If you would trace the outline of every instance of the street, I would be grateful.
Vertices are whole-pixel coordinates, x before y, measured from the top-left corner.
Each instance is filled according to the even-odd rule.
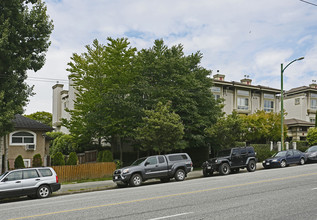
[[[264,170],[253,172],[245,172],[224,176],[217,175],[211,177],[186,180],[182,182],[158,183],[149,184],[139,187],[130,187],[126,188],[52,197],[47,199],[23,200],[0,203],[1,219],[129,219],[144,219],[148,220],[169,219],[274,219],[317,219],[317,164],[310,164],[302,166],[293,166],[286,168]]]

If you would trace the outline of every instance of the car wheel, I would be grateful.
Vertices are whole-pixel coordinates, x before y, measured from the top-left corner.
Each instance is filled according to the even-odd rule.
[[[256,164],[254,160],[250,160],[247,166],[247,170],[250,172],[254,172],[256,169]]]
[[[131,177],[130,181],[130,185],[133,186],[140,186],[142,183],[142,178],[140,174],[135,174]]]
[[[184,180],[186,175],[185,176],[185,171],[183,169],[179,169],[175,172],[175,176],[174,176],[176,181],[183,181]]]
[[[51,192],[50,187],[47,185],[43,185],[39,187],[37,191],[37,197],[40,198],[46,198],[50,196]]]
[[[287,166],[287,165],[285,160],[282,160],[280,164],[280,167],[283,168]]]
[[[223,175],[226,175],[230,173],[230,168],[229,164],[225,163],[221,164],[219,169],[219,173]]]
[[[128,186],[128,183],[117,183],[117,187],[119,188],[123,188]]]
[[[301,158],[299,163],[300,165],[304,165],[305,163],[305,159],[303,158]]]
[[[210,171],[209,173],[206,167],[204,168],[203,169],[203,176],[205,177],[209,177],[210,175]]]

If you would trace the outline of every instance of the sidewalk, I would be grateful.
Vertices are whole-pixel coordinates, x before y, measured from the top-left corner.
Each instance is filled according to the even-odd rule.
[[[111,180],[107,180],[105,181],[97,181],[81,183],[68,184],[64,185],[62,183],[61,189],[58,191],[53,193],[53,195],[61,195],[77,193],[82,192],[86,192],[102,190],[111,189],[117,188],[116,184]],[[202,170],[195,170],[195,171],[188,173],[188,177],[184,180],[199,178],[203,177]],[[257,163],[257,170],[259,170],[263,169],[263,167],[261,163]],[[247,172],[246,169],[243,169],[239,172]],[[157,180],[149,180],[145,182],[155,181],[159,181]]]

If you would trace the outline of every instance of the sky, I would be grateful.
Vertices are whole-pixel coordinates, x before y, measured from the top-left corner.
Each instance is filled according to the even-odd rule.
[[[130,43],[131,47],[135,47],[139,50],[152,47],[155,39],[163,39],[166,45],[170,46],[182,44],[186,56],[199,51],[203,54],[201,66],[212,71],[213,76],[219,69],[219,73],[224,74],[226,81],[239,81],[247,75],[252,81],[252,85],[261,85],[281,89],[281,62],[285,66],[291,61],[303,56],[306,59],[292,63],[284,72],[284,91],[301,86],[307,86],[317,79],[317,5],[317,0],[308,0],[312,5],[299,0],[267,0],[263,1],[247,0],[106,0],[45,0],[47,7],[47,12],[54,24],[54,29],[50,38],[51,44],[46,55],[46,62],[42,69],[36,72],[28,71],[27,83],[34,88],[35,95],[30,98],[30,102],[25,108],[25,115],[41,111],[52,112],[52,88],[57,82],[65,85],[63,89],[68,90],[68,77],[70,73],[66,70],[73,54],[86,52],[85,45],[91,45],[95,38],[102,44],[107,44],[107,37],[117,38],[126,37]]]

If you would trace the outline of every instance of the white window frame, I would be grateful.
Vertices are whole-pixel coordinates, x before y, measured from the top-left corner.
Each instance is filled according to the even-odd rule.
[[[23,159],[24,165],[26,168],[29,167],[31,167],[31,159]]]
[[[317,111],[317,98],[311,98],[310,104],[310,108],[315,110],[316,109]],[[314,102],[314,106],[313,104]]]
[[[247,97],[237,97],[237,109],[242,110],[249,110],[249,98]],[[238,100],[244,100],[242,104],[242,102],[240,103],[239,103],[240,101]],[[247,105],[245,105],[245,101],[247,100]]]
[[[36,142],[37,138],[36,133],[35,133],[31,131],[23,130],[18,130],[20,131],[15,131],[11,133],[10,134],[10,145],[13,146],[24,146],[28,144],[34,144],[36,148]],[[13,143],[12,140],[14,134],[18,133],[21,132],[25,132],[29,133],[33,135],[33,143],[25,143],[23,140],[22,143]],[[29,137],[27,136],[21,136],[24,141],[24,137]]]
[[[265,112],[273,112],[274,110],[275,105],[274,102],[274,98],[275,98],[274,94],[264,93],[263,98],[264,96],[264,100],[263,107],[265,108],[263,108]],[[270,105],[269,107],[265,105],[265,102],[270,102]],[[273,105],[272,107],[271,105],[272,103]]]

